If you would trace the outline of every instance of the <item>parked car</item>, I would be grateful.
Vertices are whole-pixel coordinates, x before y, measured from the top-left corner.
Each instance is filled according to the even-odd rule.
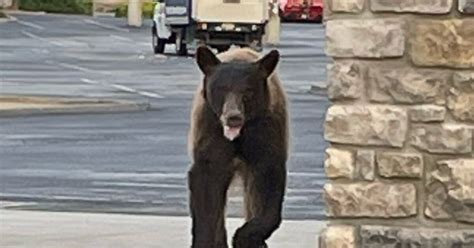
[[[281,6],[281,10],[280,14],[283,21],[304,21],[321,22],[323,18],[323,0],[288,0],[286,1],[282,1]]]
[[[166,44],[175,44],[177,53],[184,56],[187,52],[188,45],[199,44],[204,44],[217,49],[219,52],[227,50],[232,45],[250,47],[258,50],[262,50],[262,38],[264,34],[265,26],[269,17],[267,0],[164,0],[156,4],[153,19],[152,35],[153,49],[155,53],[163,53],[165,48]]]

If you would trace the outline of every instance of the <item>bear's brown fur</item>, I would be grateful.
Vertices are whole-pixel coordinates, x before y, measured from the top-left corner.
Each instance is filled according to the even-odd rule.
[[[189,150],[193,159],[193,165],[189,172],[190,208],[193,221],[193,247],[220,248],[227,248],[227,239],[224,221],[224,212],[227,190],[236,173],[241,175],[245,187],[246,223],[238,229],[233,239],[233,248],[256,248],[265,247],[265,241],[278,227],[281,221],[282,204],[286,185],[286,164],[288,153],[289,128],[286,95],[275,70],[279,57],[278,52],[273,51],[264,57],[250,49],[236,49],[220,54],[216,57],[207,48],[201,47],[196,51],[197,62],[204,74],[204,78],[198,89],[194,98],[188,144]]]

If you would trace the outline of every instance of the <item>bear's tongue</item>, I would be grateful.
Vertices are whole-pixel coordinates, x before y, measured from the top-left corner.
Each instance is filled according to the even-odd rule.
[[[231,141],[233,141],[235,138],[239,136],[241,128],[242,128],[241,126],[233,127],[232,127],[225,125],[224,128],[224,136]]]

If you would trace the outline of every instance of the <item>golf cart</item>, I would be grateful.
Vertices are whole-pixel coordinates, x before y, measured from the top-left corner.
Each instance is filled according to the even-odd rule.
[[[196,46],[196,44],[204,44],[216,49],[220,52],[227,50],[231,45],[235,45],[243,47],[250,47],[258,51],[262,50],[262,39],[269,14],[268,0],[159,0],[155,7],[152,31],[153,48],[154,52],[160,54],[164,53],[166,44],[175,44],[177,55],[186,55],[188,46]]]

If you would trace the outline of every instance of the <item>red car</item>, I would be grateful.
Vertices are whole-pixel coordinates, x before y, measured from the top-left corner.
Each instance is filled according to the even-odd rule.
[[[283,20],[294,21],[300,21],[304,20],[316,22],[321,22],[323,15],[323,0],[288,0],[286,2],[281,0],[281,17]]]

